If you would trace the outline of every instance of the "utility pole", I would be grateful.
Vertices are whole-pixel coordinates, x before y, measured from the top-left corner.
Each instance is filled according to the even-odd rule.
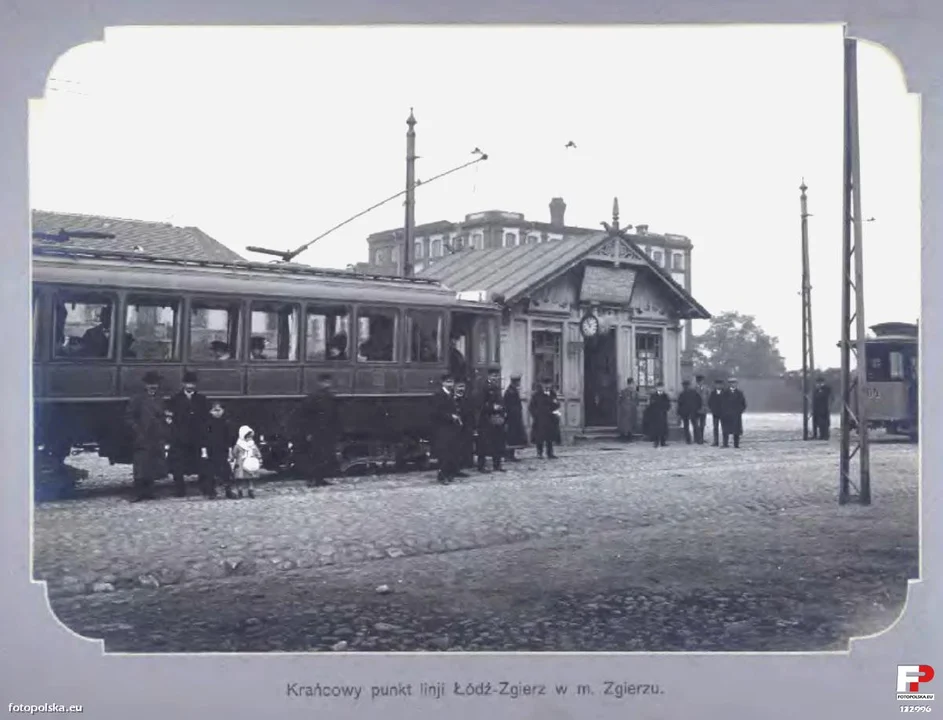
[[[416,159],[415,150],[415,126],[417,122],[411,109],[407,123],[408,129],[406,137],[407,141],[406,170],[406,190],[403,257],[403,276],[408,278],[413,276],[413,247],[415,232],[415,163]]]
[[[803,406],[803,439],[807,441],[810,437],[809,429],[810,413],[810,386],[809,375],[815,371],[812,324],[811,300],[810,264],[808,237],[807,187],[803,179],[800,186],[801,234],[802,296],[802,380]]]
[[[863,272],[857,77],[857,40],[850,38],[844,38],[844,164],[842,267],[841,397],[842,401],[841,432],[840,484],[839,503],[844,505],[853,499],[866,506],[871,503],[867,400],[865,392],[866,370]],[[851,460],[858,453],[859,485],[855,487],[851,475]],[[855,323],[855,374],[851,371],[852,339],[852,323]],[[852,424],[856,425],[856,437],[852,438]],[[852,496],[850,490],[854,486],[858,495]]]

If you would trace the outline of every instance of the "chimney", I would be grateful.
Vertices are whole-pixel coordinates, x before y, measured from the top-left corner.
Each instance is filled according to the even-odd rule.
[[[645,224],[641,224],[636,226],[637,234],[642,235],[647,235],[649,226]]]
[[[561,227],[565,226],[564,217],[567,205],[561,197],[554,197],[549,204],[551,221],[550,219],[550,224],[555,227]]]

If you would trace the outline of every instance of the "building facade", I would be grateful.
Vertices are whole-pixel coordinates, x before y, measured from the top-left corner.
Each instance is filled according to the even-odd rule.
[[[545,244],[529,244],[461,251],[439,259],[418,273],[422,277],[432,278],[457,291],[487,294],[506,305],[500,342],[503,383],[508,383],[511,374],[520,373],[525,396],[541,379],[550,379],[559,390],[563,406],[563,432],[565,441],[592,428],[610,428],[616,426],[618,394],[631,376],[644,397],[661,381],[669,393],[676,397],[687,374],[682,366],[683,322],[711,317],[708,313],[673,276],[642,249],[646,235],[619,230],[617,220],[607,231],[566,238]]]
[[[460,222],[440,221],[416,226],[412,259],[415,272],[420,273],[432,265],[455,253],[471,250],[491,250],[598,236],[599,229],[572,226],[565,223],[566,204],[562,198],[553,198],[549,204],[550,222],[529,221],[522,213],[493,210],[469,214]],[[692,290],[691,271],[692,241],[684,235],[651,233],[647,225],[634,226],[634,233],[639,249],[690,294]],[[371,234],[368,238],[369,261],[355,267],[359,270],[378,273],[402,274],[404,231],[399,228]],[[686,370],[692,368],[693,333],[689,322],[682,322],[682,361]]]

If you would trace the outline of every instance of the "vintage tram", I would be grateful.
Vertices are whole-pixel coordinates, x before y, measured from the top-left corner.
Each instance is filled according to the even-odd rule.
[[[865,344],[867,416],[869,428],[880,428],[891,434],[905,435],[915,442],[918,438],[919,383],[918,368],[919,334],[917,324],[898,322],[889,322],[871,326],[873,337],[866,338]]]
[[[429,397],[457,352],[473,385],[482,383],[490,369],[500,369],[499,344],[501,306],[486,297],[456,294],[435,281],[369,275],[284,263],[271,264],[185,261],[141,254],[34,245],[33,256],[33,375],[35,448],[48,460],[61,462],[75,446],[93,447],[113,464],[131,462],[130,438],[123,420],[124,403],[141,385],[145,372],[160,372],[165,394],[178,391],[185,371],[196,371],[201,393],[224,402],[234,423],[252,425],[262,442],[266,468],[283,469],[290,464],[295,410],[323,372],[331,375],[340,404],[343,468],[366,464],[423,462],[430,434]]]

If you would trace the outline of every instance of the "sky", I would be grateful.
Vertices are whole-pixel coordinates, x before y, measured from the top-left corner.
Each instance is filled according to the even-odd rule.
[[[492,209],[523,212],[530,220],[549,221],[549,199],[564,196],[567,224],[599,228],[618,196],[621,222],[692,238],[692,293],[713,314],[733,310],[752,315],[779,343],[789,369],[801,367],[801,277],[799,184],[807,183],[816,366],[839,364],[842,212],[842,26],[797,26],[217,28],[119,28],[107,30],[104,41],[78,46],[61,56],[50,72],[46,94],[30,106],[30,183],[32,208],[195,225],[248,259],[271,260],[244,250],[249,245],[291,250],[404,187],[406,117],[415,108],[419,180],[468,162],[479,146],[490,159],[417,190],[416,221],[459,220],[469,213]],[[919,97],[908,94],[902,69],[890,52],[863,41],[858,50],[862,215],[875,220],[864,224],[865,322],[915,321],[919,315],[920,183]],[[366,261],[368,234],[403,226],[403,204],[394,200],[314,244],[298,261],[326,268]]]

